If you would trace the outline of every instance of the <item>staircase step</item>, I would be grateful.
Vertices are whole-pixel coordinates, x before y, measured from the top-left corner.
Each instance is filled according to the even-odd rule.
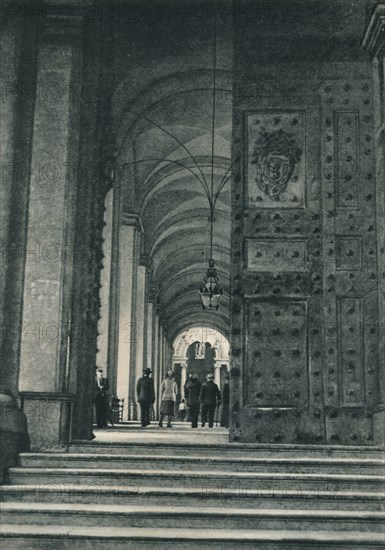
[[[0,495],[2,502],[22,502],[35,503],[52,502],[92,504],[93,503],[142,505],[177,506],[183,501],[183,506],[200,506],[222,508],[228,507],[247,508],[253,508],[312,509],[380,511],[385,509],[385,496],[379,492],[340,492],[320,490],[315,491],[297,490],[269,490],[245,488],[241,489],[227,489],[219,482],[217,486],[212,488],[166,487],[141,486],[103,485],[73,484],[60,484],[6,485],[0,486]]]
[[[2,521],[9,524],[40,525],[53,525],[58,523],[62,525],[120,527],[152,527],[173,528],[177,526],[183,527],[188,517],[188,528],[211,528],[214,524],[217,529],[285,529],[300,530],[313,529],[369,531],[379,532],[385,528],[385,512],[322,510],[291,510],[261,509],[257,510],[236,508],[218,509],[202,507],[176,506],[159,507],[153,505],[147,506],[87,504],[17,503],[3,503],[1,507]]]
[[[194,454],[202,457],[214,455],[236,459],[237,457],[266,458],[280,457],[285,458],[295,457],[304,458],[311,458],[334,457],[351,459],[356,458],[362,459],[385,460],[385,450],[379,447],[357,446],[298,445],[286,444],[279,445],[267,444],[228,443],[197,443],[193,441],[181,443],[176,440],[165,443],[161,441],[153,441],[143,442],[139,440],[126,442],[121,441],[103,442],[97,440],[87,442],[81,441],[72,443],[69,447],[69,452],[74,453],[109,454],[107,455],[119,454],[132,455],[139,454],[143,455],[147,454],[188,456]],[[142,440],[146,432],[142,431]]]
[[[174,430],[141,429],[131,424],[119,429],[97,432],[97,438],[91,442],[76,442],[70,445],[69,452],[33,452],[20,454],[19,467],[9,468],[9,484],[0,487],[2,522],[0,532],[0,546],[9,549],[80,549],[87,545],[93,549],[141,549],[169,550],[170,544],[177,544],[182,550],[263,549],[369,549],[385,547],[385,451],[376,447],[349,446],[241,444],[227,443],[227,432],[218,429],[193,431],[188,425],[176,425]]]
[[[71,525],[26,526],[1,524],[0,538],[6,545],[7,550],[24,548],[41,550],[56,549],[64,543],[66,548],[80,549],[80,544],[89,544],[94,549],[138,549],[145,550],[153,548],[160,550],[169,550],[171,542],[186,550],[201,550],[205,548],[212,550],[241,548],[247,550],[259,547],[267,550],[287,548],[295,549],[302,548],[308,550],[321,548],[331,550],[335,548],[355,550],[366,548],[383,548],[384,534],[376,532],[336,531],[260,530],[166,528],[116,528],[94,527],[90,528]]]
[[[215,455],[208,457],[198,456],[149,454],[137,455],[116,454],[112,455],[97,453],[89,454],[88,453],[24,453],[20,455],[20,466],[28,468],[35,467],[64,468],[90,468],[96,466],[103,469],[130,468],[156,469],[179,470],[206,470],[210,468],[239,472],[323,472],[361,474],[385,474],[385,462],[379,459],[340,458],[330,457],[315,458],[285,457],[238,457],[236,461],[232,458]]]
[[[145,486],[151,485],[160,486],[175,486],[211,488],[217,487],[220,482],[224,488],[246,489],[250,488],[259,489],[292,489],[358,491],[384,492],[385,480],[384,476],[313,473],[284,473],[208,471],[180,471],[128,469],[76,468],[28,468],[14,467],[9,469],[9,477],[11,484],[52,483],[66,483],[70,480],[91,485],[108,485],[113,484]]]

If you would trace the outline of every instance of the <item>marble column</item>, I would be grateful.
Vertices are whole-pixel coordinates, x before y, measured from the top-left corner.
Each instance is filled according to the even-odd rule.
[[[36,97],[34,114],[28,219],[28,227],[24,279],[23,316],[20,355],[19,386],[23,409],[27,416],[32,447],[41,448],[59,446],[65,443],[69,434],[72,396],[68,392],[68,350],[69,328],[68,324],[72,275],[72,249],[73,245],[75,181],[73,167],[79,106],[80,81],[78,73],[79,67],[79,52],[77,38],[72,34],[61,35],[62,17],[56,15],[46,19],[40,40],[37,63]],[[80,20],[74,18],[74,33]]]
[[[385,226],[384,222],[385,218],[385,2],[379,2],[374,8],[367,25],[362,44],[372,57],[374,121],[374,132],[376,168],[376,221],[378,276],[378,320],[379,350],[379,366],[378,379],[380,400],[373,416],[373,444],[385,444],[384,428],[385,422]]]

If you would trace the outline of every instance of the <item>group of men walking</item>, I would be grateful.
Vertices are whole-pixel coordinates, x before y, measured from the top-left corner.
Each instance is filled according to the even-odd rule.
[[[221,393],[217,385],[214,381],[214,375],[209,373],[206,377],[206,382],[202,385],[197,377],[196,373],[190,373],[189,378],[184,387],[185,400],[187,405],[188,415],[192,428],[198,428],[199,413],[201,412],[201,416],[202,428],[207,424],[211,429],[214,424],[214,418],[216,409],[221,405]],[[170,370],[160,386],[160,406],[159,427],[163,427],[163,421],[167,416],[167,427],[172,428],[172,422],[174,415],[178,389],[174,377],[174,373]],[[137,387],[137,397],[141,410],[141,424],[143,428],[150,423],[149,419],[151,410],[155,401],[155,395],[153,381],[150,376],[152,370],[144,369],[142,377],[138,380]],[[228,375],[223,388],[223,403],[221,421],[221,426],[228,427],[229,388],[228,381]]]
[[[205,383],[201,384],[196,373],[192,372],[184,387],[184,392],[188,415],[192,428],[198,428],[199,413],[201,412],[201,424],[203,428],[207,423],[211,429],[214,424],[215,412],[221,404],[221,393],[214,379],[214,374],[207,374]],[[174,374],[171,369],[167,374],[160,387],[160,404],[159,427],[163,427],[163,421],[167,416],[167,427],[172,428],[172,423],[177,398],[178,388],[174,378]],[[141,426],[144,428],[150,424],[151,411],[155,401],[155,394],[154,383],[151,377],[151,369],[146,368],[137,383],[137,399],[141,412]],[[103,370],[97,369],[95,402],[97,427],[102,428],[107,427],[108,413],[108,406],[107,393],[109,386],[107,378],[103,378]],[[222,392],[222,412],[220,425],[228,428],[229,404],[229,377],[227,374]]]
[[[215,384],[213,374],[208,374],[206,377],[206,381],[202,386],[195,373],[190,373],[189,378],[184,388],[186,398],[189,409],[191,420],[191,424],[192,428],[197,428],[200,409],[201,409],[201,416],[202,428],[208,422],[209,427],[212,428],[214,423],[214,417],[216,408],[220,406],[221,402],[221,394],[216,382]]]

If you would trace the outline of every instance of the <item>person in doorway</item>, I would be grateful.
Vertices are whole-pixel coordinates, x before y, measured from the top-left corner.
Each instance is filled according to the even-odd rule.
[[[204,427],[208,419],[209,428],[213,428],[215,410],[217,406],[219,407],[221,400],[221,396],[220,391],[218,387],[215,383],[213,374],[208,374],[206,377],[207,382],[202,385],[200,395],[200,399],[202,406],[202,427]]]
[[[223,384],[222,393],[222,410],[220,426],[228,428],[229,426],[229,374],[227,373],[225,377],[224,386]]]
[[[108,398],[109,382],[107,378],[103,377],[103,369],[97,369],[96,374],[96,379],[95,398],[94,400],[96,412],[96,420],[98,428],[103,428],[107,427],[107,422],[109,414]]]
[[[174,416],[175,403],[177,394],[177,385],[174,379],[174,374],[172,370],[168,370],[166,378],[162,383],[160,389],[161,405],[160,410],[159,427],[163,427],[163,421],[166,415],[168,419],[167,426],[169,428],[173,427],[171,423]]]
[[[137,385],[137,399],[140,406],[141,412],[141,425],[143,428],[150,425],[150,411],[155,401],[155,397],[154,382],[150,376],[152,372],[150,368],[143,369],[143,376],[138,380]]]
[[[185,396],[189,410],[189,414],[191,421],[191,428],[198,428],[198,421],[200,406],[200,398],[201,384],[198,379],[197,374],[193,372],[189,374],[189,379],[184,386],[184,390]]]

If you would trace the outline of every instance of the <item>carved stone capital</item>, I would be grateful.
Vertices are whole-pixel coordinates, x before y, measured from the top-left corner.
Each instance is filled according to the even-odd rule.
[[[144,231],[140,216],[134,213],[130,213],[124,212],[123,211],[122,220],[123,225],[132,226],[143,234]]]

